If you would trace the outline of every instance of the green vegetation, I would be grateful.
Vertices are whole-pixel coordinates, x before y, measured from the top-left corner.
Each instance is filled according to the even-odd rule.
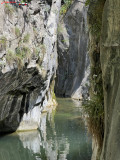
[[[88,115],[88,127],[89,131],[93,136],[98,143],[99,147],[101,148],[102,146],[104,134],[104,104],[100,102],[102,102],[101,97],[97,96],[95,96],[90,100],[85,102],[83,106],[84,108],[85,113]]]
[[[38,56],[39,56],[39,52],[42,56],[43,55],[46,53],[46,48],[44,44],[42,44],[37,47],[33,49],[34,54]]]
[[[55,81],[53,81],[50,86],[51,93],[52,97],[53,98],[51,99],[56,101],[56,96],[54,92]]]
[[[54,91],[52,93],[52,99],[56,101],[56,97]]]
[[[90,50],[89,50],[91,65],[90,85],[90,95],[91,99],[90,101],[86,101],[84,105],[84,109],[86,113],[88,116],[88,126],[89,130],[95,139],[98,145],[99,151],[101,154],[102,143],[103,145],[104,133],[104,100],[103,89],[102,74],[100,58],[100,39],[101,33],[102,19],[103,9],[105,1],[106,0],[97,0],[95,1],[91,0],[87,0],[85,5],[89,5],[88,14],[89,31],[91,35]]]
[[[13,51],[9,50],[8,49],[6,56],[6,60],[9,65],[16,64],[17,64],[18,70],[19,70],[23,67],[24,63],[24,59],[26,58],[30,59],[31,54],[30,53],[30,49],[27,47],[23,46],[21,47],[17,47],[15,53]]]
[[[6,56],[6,60],[9,65],[16,64],[17,63],[18,65],[19,59],[18,58],[13,51],[9,50],[8,49]],[[22,64],[22,63],[21,62],[21,64]]]
[[[23,49],[24,48],[18,47],[16,49],[16,55],[22,59],[25,58],[25,54],[26,55]]]
[[[90,0],[86,0],[85,4],[87,7],[90,3]]]
[[[9,15],[12,15],[14,11],[13,7],[8,4],[5,3],[5,13]]]
[[[7,39],[5,36],[2,36],[0,39],[0,48],[2,49],[6,49]]]
[[[5,38],[4,36],[0,38],[0,43],[2,44],[6,44],[7,38],[6,40],[6,36]]]
[[[39,56],[40,51],[40,47],[37,47],[33,49],[34,54],[37,56]]]
[[[9,63],[14,61],[12,60],[16,60],[14,53],[10,50],[8,50],[6,56],[6,61]]]
[[[23,41],[25,43],[29,42],[30,37],[30,33],[29,35],[28,33],[24,36]]]
[[[30,49],[28,47],[24,46],[21,47],[17,47],[16,50],[16,56],[17,56],[22,59],[26,58],[24,57],[30,58],[31,53],[30,55]]]
[[[74,0],[64,0],[64,3],[61,8],[60,13],[62,15],[66,14],[67,10],[71,7],[70,6]]]
[[[91,100],[86,101],[83,105],[84,110],[85,112],[88,116],[88,128],[90,132],[93,136],[97,142],[100,150],[102,147],[104,135],[104,101],[103,90],[102,73],[100,65],[100,57],[98,57],[98,61],[97,62],[95,57],[94,57],[95,59],[93,59],[96,65],[93,67],[91,67],[91,77],[90,82],[91,86],[90,90]],[[100,54],[98,53],[97,53],[95,54]]]
[[[95,1],[91,0],[87,0],[86,3],[87,4],[89,4],[89,10],[88,14],[89,24],[90,24],[89,26],[89,30],[93,36],[96,36],[94,37],[98,40],[96,41],[99,41],[101,33],[102,19],[103,8],[104,6],[105,0],[99,0]]]
[[[20,32],[19,28],[15,27],[15,34],[18,38],[20,36]]]

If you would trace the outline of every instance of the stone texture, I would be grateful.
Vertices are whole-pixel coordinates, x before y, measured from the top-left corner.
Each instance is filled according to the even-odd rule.
[[[59,24],[58,29],[58,65],[57,76],[56,80],[55,91],[58,96],[69,97],[67,96],[77,99],[88,97],[88,89],[89,83],[88,79],[89,75],[89,60],[87,52],[88,43],[87,28],[87,9],[84,4],[85,3],[80,3],[85,1],[83,0],[80,2],[76,0],[75,0],[68,11]]]
[[[26,6],[20,6],[8,4],[8,5],[3,4],[2,3],[0,13],[0,76],[0,132],[14,132],[17,128],[20,130],[26,130],[35,129],[39,127],[40,121],[40,116],[42,111],[46,106],[55,104],[55,101],[51,99],[53,99],[53,94],[54,78],[57,66],[57,50],[56,52],[57,28],[60,7],[61,3],[61,0],[53,0],[51,4],[46,1],[39,0],[35,0]],[[2,0],[0,0],[1,4]]]
[[[89,6],[88,13],[87,17],[88,17],[89,38],[89,53],[91,70],[90,79],[90,98],[95,101],[95,103],[100,103],[97,105],[101,106],[101,110],[104,114],[104,101],[102,75],[101,65],[100,58],[100,38],[102,22],[102,15],[105,1],[104,0],[98,1],[100,0],[95,0],[93,4],[92,0]],[[99,127],[100,128],[99,133],[95,131],[93,130],[97,128],[95,127],[97,126],[92,127],[93,131],[94,132],[92,136],[92,145],[93,151],[92,160],[99,160],[100,158],[102,146],[104,135],[104,121],[102,115],[100,117],[98,114],[98,119],[94,117],[94,119]],[[93,116],[96,115],[96,111],[95,109],[90,111],[92,111]],[[93,107],[94,109],[94,104]],[[98,139],[95,138],[97,137]],[[97,102],[96,101],[97,98]],[[98,120],[98,124],[97,122]],[[89,127],[91,127],[90,125]],[[97,135],[94,135],[95,134]]]
[[[105,7],[104,5],[103,20],[102,32],[101,41],[101,65],[103,76],[104,97],[105,111],[105,132],[103,150],[101,158],[101,160],[116,160],[120,159],[120,155],[119,151],[120,145],[120,138],[119,140],[120,134],[120,98],[119,100],[120,94],[120,61],[119,63],[120,57],[120,1],[118,0],[106,0]]]
[[[93,29],[91,30],[93,31],[89,30],[90,46],[90,52],[91,74],[91,90],[92,96],[97,95],[103,94],[104,98],[104,115],[105,117],[103,146],[100,149],[93,137],[93,153],[92,160],[116,160],[120,159],[120,155],[119,150],[120,146],[120,142],[119,138],[120,134],[120,127],[119,123],[120,119],[120,109],[119,100],[120,90],[119,83],[120,73],[119,75],[120,68],[119,64],[120,50],[120,19],[120,1],[118,0],[96,0],[94,4],[91,1],[89,8],[88,13],[88,19],[89,29]],[[101,88],[103,88],[103,92],[98,90],[98,89],[101,84]],[[101,75],[102,77],[102,82],[101,79]],[[101,152],[102,149],[102,154]]]

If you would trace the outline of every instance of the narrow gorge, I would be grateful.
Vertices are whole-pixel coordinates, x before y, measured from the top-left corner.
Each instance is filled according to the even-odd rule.
[[[120,45],[120,0],[12,0],[6,1],[0,0],[0,160],[78,160],[120,160],[120,155],[119,151],[120,145],[120,126],[119,122],[120,118],[119,90],[120,66],[119,68]]]

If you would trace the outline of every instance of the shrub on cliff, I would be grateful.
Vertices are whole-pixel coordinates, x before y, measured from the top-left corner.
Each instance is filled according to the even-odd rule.
[[[60,14],[62,15],[66,14],[67,11],[74,0],[63,0],[64,3],[61,8]]]
[[[95,96],[90,100],[85,102],[83,106],[84,108],[85,113],[88,115],[87,119],[89,132],[90,132],[98,143],[99,147],[101,148],[102,146],[104,134],[104,105],[100,102],[102,102],[101,97],[97,96]]]
[[[30,36],[30,34],[28,33],[24,36],[23,41],[25,43],[29,42]]]

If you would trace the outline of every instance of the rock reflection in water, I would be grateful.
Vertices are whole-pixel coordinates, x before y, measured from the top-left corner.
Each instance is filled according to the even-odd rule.
[[[40,130],[41,131],[20,132],[12,134],[8,136],[1,137],[0,140],[0,160],[90,160],[91,152],[91,142],[89,142],[84,128],[80,118],[78,117],[80,108],[76,105],[75,107],[72,106],[75,105],[72,101],[67,101],[66,103],[63,99],[63,103],[59,98],[58,102],[60,103],[57,108],[57,112],[55,114],[55,110],[49,110],[49,112],[44,112],[41,117]],[[66,110],[65,107],[65,103],[66,105]]]

